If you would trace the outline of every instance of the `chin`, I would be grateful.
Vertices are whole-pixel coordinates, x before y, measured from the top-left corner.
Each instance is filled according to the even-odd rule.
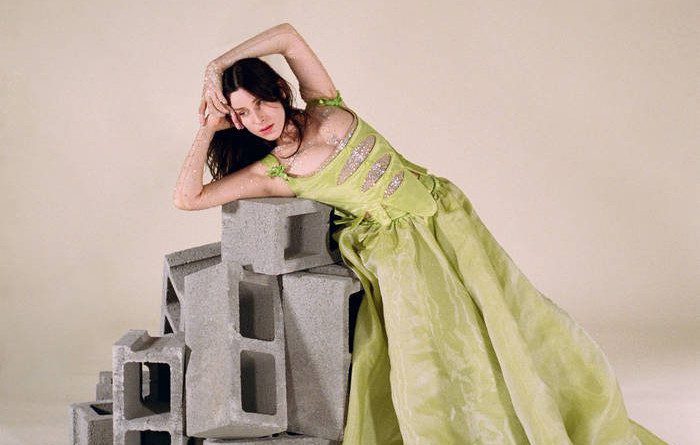
[[[268,135],[264,138],[271,141],[274,141],[280,138],[282,133],[282,131],[280,131],[273,134]]]
[[[279,136],[273,135],[275,134],[265,135],[260,135],[260,134],[257,136],[268,141],[273,141],[277,140]]]

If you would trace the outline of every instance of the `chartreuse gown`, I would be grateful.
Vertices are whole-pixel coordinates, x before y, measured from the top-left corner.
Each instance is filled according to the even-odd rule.
[[[433,444],[439,445],[466,444],[601,445],[662,444],[666,443],[628,417],[616,376],[601,349],[573,318],[533,286],[483,224],[468,198],[448,179],[432,175],[426,169],[405,159],[370,125],[353,113],[356,123],[319,171],[307,176],[290,176],[271,153],[262,160],[271,175],[285,179],[297,197],[312,199],[334,207],[336,229],[333,234],[345,264],[355,272],[365,291],[356,321],[347,416],[343,443],[352,445]],[[339,94],[335,99],[319,99],[318,106],[345,106]]]

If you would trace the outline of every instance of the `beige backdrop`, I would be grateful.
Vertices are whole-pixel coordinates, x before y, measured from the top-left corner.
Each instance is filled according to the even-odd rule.
[[[199,212],[181,212],[170,203],[173,187],[198,125],[196,113],[205,63],[242,40],[283,21],[292,22],[316,50],[349,105],[376,127],[409,159],[454,182],[464,190],[491,231],[538,288],[579,321],[602,346],[617,373],[631,416],[674,445],[700,441],[698,376],[700,230],[699,149],[700,6],[697,1],[500,1],[440,2],[302,1],[113,2],[101,1],[2,1],[0,9],[2,62],[1,112],[2,247],[0,301],[0,443],[61,444],[68,440],[68,403],[93,400],[98,371],[111,369],[111,344],[129,329],[158,330],[163,254],[219,240],[220,207]],[[278,55],[269,59],[278,67],[285,65]]]

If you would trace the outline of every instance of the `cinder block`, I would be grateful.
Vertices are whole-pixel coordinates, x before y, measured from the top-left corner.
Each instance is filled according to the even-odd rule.
[[[331,264],[341,259],[336,245],[329,235],[332,207],[312,200],[297,198],[264,197],[266,198],[245,198],[222,205],[222,230],[221,247],[222,261],[237,261],[247,269],[263,274],[278,275],[322,265]]]
[[[70,412],[72,420],[72,426],[70,432],[70,444],[75,445],[112,445],[113,441],[112,428],[113,421],[112,408],[112,402],[107,400],[70,404]]]
[[[301,445],[340,445],[340,442],[326,439],[284,432],[265,437],[246,439],[231,439],[225,440],[217,439],[204,441],[204,445],[274,445],[278,444]]]
[[[284,328],[278,277],[246,271],[236,262],[223,262],[190,275],[185,278],[186,298],[184,306],[185,340],[190,351],[186,381],[186,399],[187,435],[209,438],[234,438],[257,437],[284,431],[287,425]]]
[[[355,272],[350,268],[346,266],[342,261],[338,263],[331,264],[329,265],[319,266],[307,269],[305,272],[315,273],[322,274],[335,275],[348,277],[357,278]]]
[[[114,412],[113,423],[114,445],[142,445],[166,443],[174,445],[186,445],[188,440],[184,433],[184,376],[186,360],[184,333],[175,333],[160,337],[152,337],[144,330],[129,330],[113,347],[113,402]],[[142,386],[146,367],[149,372],[149,390],[147,395],[143,395]]]
[[[98,378],[98,382],[96,385],[96,401],[108,400],[112,399],[112,371],[101,371]]]
[[[113,393],[112,389],[113,385],[112,371],[101,371],[98,378],[98,382],[96,385],[96,401],[108,400],[111,402]],[[144,369],[143,374],[142,391],[143,397],[148,396],[150,387],[149,374],[148,369]]]
[[[288,431],[335,440],[342,440],[346,415],[352,340],[355,316],[363,294],[360,280],[348,276],[304,272],[282,275],[283,289],[283,308],[287,349],[287,383]]]
[[[184,278],[189,274],[209,267],[221,261],[221,242],[216,242],[170,253],[165,255],[163,274],[163,289],[161,311],[161,335],[185,330],[181,317],[181,305],[185,297]]]

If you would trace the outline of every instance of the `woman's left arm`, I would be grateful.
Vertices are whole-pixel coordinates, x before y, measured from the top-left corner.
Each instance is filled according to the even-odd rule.
[[[328,73],[314,52],[293,26],[288,23],[283,23],[267,30],[243,42],[215,59],[208,65],[205,76],[205,89],[200,110],[200,118],[204,117],[204,107],[213,107],[224,114],[231,111],[225,106],[227,102],[220,91],[220,76],[225,69],[231,66],[238,60],[250,57],[259,57],[272,54],[282,54],[299,82],[300,97],[305,101],[321,98],[333,98],[336,94],[336,89]]]

